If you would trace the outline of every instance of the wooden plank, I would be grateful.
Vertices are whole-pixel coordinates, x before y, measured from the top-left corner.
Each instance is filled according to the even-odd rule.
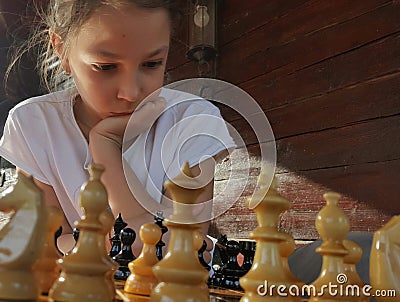
[[[241,88],[250,94],[260,105],[264,111],[271,110],[292,103],[306,100],[307,98],[316,97],[364,82],[399,72],[400,68],[400,35],[396,34],[358,49],[324,61],[282,77],[278,78],[269,73],[250,80],[240,85]],[[173,81],[185,78],[196,76],[197,65],[192,62],[189,64],[185,64],[169,72]]]
[[[334,168],[313,170],[302,172],[291,172],[278,174],[280,181],[279,190],[281,194],[292,202],[292,208],[282,215],[281,228],[293,234],[294,238],[298,240],[313,240],[319,238],[314,226],[316,214],[325,204],[322,195],[327,191],[332,190],[344,194],[339,204],[349,217],[352,231],[364,231],[373,232],[388,221],[392,215],[400,213],[400,209],[397,203],[400,197],[400,189],[395,183],[400,170],[400,160],[394,161]],[[230,237],[241,238],[247,238],[249,232],[257,226],[255,215],[245,205],[245,198],[253,192],[248,189],[244,195],[225,213],[214,220],[211,229],[213,235],[226,234]],[[251,187],[251,183],[255,184],[256,180],[254,176],[247,186]]]
[[[400,100],[397,95],[400,95],[400,72],[388,77],[380,78],[376,80],[366,82],[359,84],[306,100],[307,101],[297,103],[270,111],[266,113],[270,122],[276,138],[286,137],[313,131],[318,131],[330,128],[336,128],[360,122],[371,119],[382,118],[400,113]]]
[[[325,23],[317,18],[311,18],[312,22],[320,21],[312,24],[319,30],[295,38],[282,44],[275,41],[280,38],[273,35],[280,35],[281,31],[274,27],[270,28],[262,28],[220,49],[220,54],[218,64],[218,74],[220,78],[232,83],[237,84],[269,72],[273,78],[288,74],[326,59],[354,49],[400,30],[400,3],[391,3],[349,20],[345,19],[338,20],[338,15],[342,18],[351,17],[345,14],[338,14],[339,8],[335,3],[323,1],[325,7],[328,2],[331,7],[326,8],[336,19],[337,23],[324,27]],[[281,28],[285,28],[285,32],[302,28],[299,21],[286,15],[284,24],[279,24]],[[349,2],[345,2],[349,12],[359,7]],[[319,6],[314,6],[306,12],[315,13],[314,8],[319,9]]]
[[[278,156],[277,160],[280,165],[287,168],[287,171],[293,171],[314,169],[372,162],[393,160],[400,158],[400,114],[384,118],[374,119],[338,128],[331,128],[321,131],[312,132],[280,139],[276,140],[276,147]],[[241,136],[248,145],[255,144],[248,147],[251,154],[257,155],[258,145],[255,137],[253,133],[247,132]]]
[[[180,8],[182,11],[183,15],[180,23],[172,34],[171,39],[170,48],[167,63],[167,70],[172,69],[187,62],[186,54],[189,48],[188,45],[188,21],[189,15],[187,14],[188,6],[188,2],[185,0],[180,0]]]
[[[325,94],[310,98],[303,101],[293,103],[259,114],[260,115],[264,114],[268,119],[274,132],[276,139],[335,127],[336,128],[370,119],[390,116],[400,113],[400,101],[398,97],[400,93],[400,72],[398,73],[361,83]],[[249,124],[236,112],[224,106],[219,106],[224,119],[231,123],[245,137],[253,137],[247,141],[254,141],[254,137]]]
[[[260,105],[265,110],[275,108],[297,101],[331,92],[368,80],[400,71],[400,35],[397,34],[378,41],[355,51],[349,52],[298,71],[292,74],[279,78],[272,77],[268,74],[258,77],[239,86],[249,93]]]
[[[250,1],[234,0],[224,1],[223,4],[218,7],[218,41],[221,46],[247,33],[280,17],[288,15],[291,11],[301,9],[301,6],[308,5],[309,2],[314,3],[316,1],[299,0],[283,1],[276,1],[254,0]]]
[[[283,139],[277,141],[277,145],[278,163],[286,167],[290,171],[306,170],[347,165],[361,164],[371,162],[386,161],[400,158],[400,115],[395,116],[382,119],[373,120],[336,129],[331,129],[324,131],[315,132]]]

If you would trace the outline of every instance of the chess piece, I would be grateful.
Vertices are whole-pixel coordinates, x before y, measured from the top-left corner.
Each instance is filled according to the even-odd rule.
[[[120,234],[122,230],[126,227],[127,227],[127,223],[122,219],[121,213],[120,212],[114,223],[113,230],[114,228],[114,234],[112,238],[111,239],[112,246],[108,255],[112,258],[117,255],[118,255],[121,250],[121,243]]]
[[[300,297],[288,294],[286,290],[287,296],[278,295],[276,291],[274,295],[269,292],[271,288],[285,287],[287,289],[293,285],[292,281],[287,275],[282,260],[279,249],[279,245],[287,239],[287,234],[278,230],[278,226],[280,215],[290,207],[290,202],[277,193],[277,180],[275,176],[269,189],[266,181],[265,183],[267,170],[263,167],[258,179],[259,188],[247,202],[248,207],[252,209],[256,214],[258,223],[258,227],[248,235],[250,238],[256,241],[256,248],[253,265],[246,275],[240,278],[240,284],[245,291],[240,301],[242,302],[275,301],[300,301]]]
[[[80,232],[78,228],[74,228],[73,231],[73,237],[75,241],[76,244],[77,242],[78,241]]]
[[[110,269],[105,274],[106,283],[108,287],[110,295],[111,296],[115,295],[116,291],[114,280],[114,276],[119,264],[110,258],[107,252],[106,245],[102,243],[109,233],[113,226],[114,222],[114,216],[108,207],[107,209],[102,212],[99,217],[99,220],[102,226],[102,232],[97,233],[98,237],[97,240],[98,244],[99,252],[102,256],[102,257],[107,263]]]
[[[234,240],[228,240],[226,244],[226,250],[228,257],[227,262],[222,266],[221,270],[222,278],[221,283],[221,287],[228,289],[239,290],[243,290],[239,283],[239,279],[246,273],[239,265],[237,259],[238,255],[240,251],[240,247],[238,242]]]
[[[62,271],[59,278],[53,285],[49,293],[49,297],[51,301],[63,301],[68,302],[83,301],[110,302],[114,300],[115,293],[111,293],[110,289],[114,285],[110,285],[111,280],[108,276],[114,267],[111,263],[105,247],[105,232],[104,227],[100,219],[103,212],[107,211],[108,205],[108,198],[106,189],[100,180],[101,175],[104,169],[101,165],[94,164],[89,168],[90,176],[89,181],[82,186],[79,197],[79,201],[83,211],[82,219],[76,223],[76,227],[80,230],[79,238],[75,248],[71,252],[68,256],[58,260],[58,264]]]
[[[58,244],[58,239],[62,234],[63,229],[61,225],[57,230],[54,235],[54,243],[57,251],[60,256],[64,256],[63,252],[59,249]]]
[[[157,215],[154,217],[155,221],[155,224],[159,226],[162,232],[162,233],[161,237],[159,241],[156,245],[156,254],[159,260],[161,260],[163,257],[163,247],[165,246],[165,242],[162,240],[162,236],[168,231],[168,228],[164,225],[163,224],[164,219],[163,216],[163,212],[161,211],[157,211]]]
[[[213,259],[213,264],[216,264],[220,266],[221,267],[227,262],[228,258],[228,256],[226,252],[226,244],[228,240],[227,237],[227,235],[223,234],[225,235],[220,235],[215,245]]]
[[[208,271],[212,270],[211,269],[210,265],[208,265],[208,264],[204,259],[203,253],[206,251],[207,245],[206,241],[205,240],[201,241],[203,242],[199,250],[198,251],[198,258],[201,265]]]
[[[209,280],[209,282],[208,283],[211,288],[220,288],[222,285],[222,280],[223,276],[221,270],[221,266],[217,264],[214,264],[213,267],[213,274]]]
[[[246,240],[244,241],[240,241],[241,246],[240,251],[243,256],[243,261],[242,266],[241,266],[244,271],[247,272],[249,271],[253,263],[256,246],[256,245],[255,241]]]
[[[317,215],[315,224],[318,232],[322,239],[322,245],[315,250],[322,256],[322,267],[319,277],[311,285],[316,288],[317,293],[311,292],[309,302],[332,301],[355,300],[350,297],[346,297],[329,290],[326,285],[331,284],[337,288],[345,286],[345,282],[347,278],[345,275],[344,261],[344,257],[349,253],[343,244],[343,242],[350,229],[349,221],[344,212],[338,206],[338,202],[341,196],[337,193],[333,192],[329,192],[322,195],[326,201],[326,204]]]
[[[300,280],[291,272],[288,261],[288,257],[294,252],[295,248],[295,242],[292,236],[288,234],[286,234],[286,240],[280,243],[279,248],[279,252],[282,259],[282,263],[285,273],[292,284],[296,285],[298,289],[299,288],[301,288],[306,284]]]
[[[130,262],[128,266],[131,274],[129,276],[124,287],[124,291],[132,294],[149,295],[158,282],[152,270],[153,266],[159,261],[155,252],[157,243],[160,240],[162,233],[161,229],[157,225],[148,223],[141,226],[139,235],[143,243],[143,247],[141,253],[138,258]]]
[[[35,279],[37,280],[40,292],[40,293],[44,294],[48,293],[51,287],[60,274],[60,270],[56,262],[61,256],[56,247],[54,240],[54,234],[59,228],[63,221],[64,217],[62,211],[58,208],[54,206],[46,206],[47,216],[47,230],[46,241],[43,246],[42,254],[38,260],[34,265]]]
[[[114,256],[113,259],[120,265],[115,273],[114,278],[117,280],[126,280],[130,274],[130,271],[128,265],[131,261],[135,260],[137,258],[133,254],[132,249],[132,245],[136,238],[136,233],[133,229],[129,228],[125,228],[121,231],[120,235],[122,246],[121,250],[118,255]]]
[[[194,231],[200,228],[200,224],[193,224],[194,218],[193,214],[189,205],[194,204],[196,200],[203,190],[199,184],[198,179],[194,178],[187,163],[185,163],[182,171],[173,181],[167,181],[164,185],[174,200],[173,209],[173,214],[164,221],[165,225],[169,228],[171,234],[167,253],[163,259],[153,267],[153,271],[159,281],[158,285],[154,289],[150,297],[151,302],[171,301],[178,302],[204,302],[209,301],[209,292],[206,283],[208,277],[208,273],[201,265],[198,260],[196,247],[200,248],[202,241],[195,239]]]
[[[372,247],[370,255],[370,283],[374,290],[385,290],[386,294],[386,297],[374,297],[379,302],[392,302],[399,301],[400,291],[400,215],[391,217],[388,223],[376,231],[374,234]],[[388,290],[392,291],[389,297]],[[393,291],[395,291],[395,296],[393,295]]]
[[[342,242],[344,246],[348,252],[348,254],[344,256],[343,260],[344,262],[344,273],[347,277],[347,281],[346,283],[352,286],[359,286],[355,289],[359,292],[354,292],[361,297],[361,299],[354,297],[356,301],[361,301],[366,302],[370,299],[366,297],[362,291],[363,286],[365,285],[358,273],[356,268],[356,264],[361,260],[362,256],[362,248],[356,242],[351,240],[346,239]]]
[[[9,221],[0,231],[0,300],[23,301],[36,301],[39,294],[39,289],[36,283],[32,267],[42,253],[42,249],[46,238],[47,216],[43,192],[35,184],[32,177],[25,176],[22,172],[18,172],[18,181],[14,186],[1,193],[0,197],[0,211],[7,212],[14,211]]]

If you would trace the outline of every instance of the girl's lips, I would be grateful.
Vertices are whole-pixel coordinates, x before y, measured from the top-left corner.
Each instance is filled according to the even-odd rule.
[[[128,112],[116,113],[112,112],[111,115],[114,116],[118,116],[131,115],[132,113],[133,112]]]

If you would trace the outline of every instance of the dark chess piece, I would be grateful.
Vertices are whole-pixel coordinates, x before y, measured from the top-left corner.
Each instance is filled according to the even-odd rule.
[[[222,278],[221,283],[221,287],[229,289],[238,290],[243,290],[239,284],[239,280],[246,272],[238,265],[237,257],[240,251],[240,247],[238,242],[233,240],[229,240],[226,244],[226,250],[228,257],[228,259],[221,269]]]
[[[203,254],[205,251],[207,247],[207,244],[205,240],[203,240],[203,242],[202,246],[198,252],[198,258],[201,265],[208,271],[212,270],[211,269],[211,268],[208,264],[204,259]]]
[[[130,228],[124,228],[120,233],[120,235],[122,246],[121,250],[118,255],[114,256],[113,258],[119,265],[119,267],[115,273],[114,278],[118,280],[126,280],[130,274],[130,271],[128,265],[129,263],[137,258],[133,254],[131,245],[132,246],[136,238],[136,234],[134,230]]]
[[[76,243],[77,243],[77,242],[79,238],[79,233],[80,233],[79,229],[75,228],[73,230],[73,237]]]
[[[241,254],[244,256],[243,260],[242,269],[246,272],[248,272],[252,266],[254,258],[256,247],[256,242],[254,241],[249,241],[245,240],[247,241],[240,241],[239,243],[241,247],[240,250]]]
[[[120,234],[123,229],[127,226],[127,224],[122,218],[121,213],[119,213],[119,214],[115,221],[113,229],[114,229],[114,235],[111,239],[112,246],[111,247],[109,254],[110,257],[114,257],[114,256],[118,255],[121,250],[121,243]]]
[[[218,239],[215,245],[212,263],[220,266],[221,268],[228,260],[228,256],[226,252],[226,245],[228,240],[227,239],[227,235],[221,235]]]
[[[216,265],[213,265],[213,275],[209,278],[208,283],[209,287],[214,288],[220,288],[222,283],[222,275],[221,268],[218,264],[214,264]]]
[[[161,229],[162,234],[160,239],[158,243],[156,245],[156,255],[159,260],[161,260],[163,257],[163,252],[162,250],[165,245],[166,244],[162,241],[162,237],[168,230],[168,229],[163,223],[164,217],[163,219],[163,214],[161,211],[157,211],[157,213],[155,217],[154,215],[155,223],[155,224],[159,226]]]
[[[55,245],[57,251],[61,257],[65,255],[63,253],[59,248],[57,243],[58,241],[58,239],[62,234],[63,229],[61,225],[57,231],[56,231],[54,235]]]

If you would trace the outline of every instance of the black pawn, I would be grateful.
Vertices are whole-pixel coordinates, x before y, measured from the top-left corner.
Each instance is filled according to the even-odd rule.
[[[79,229],[75,228],[73,230],[73,237],[75,241],[76,244],[77,242],[78,241],[80,232]]]
[[[214,288],[220,288],[222,284],[222,271],[220,266],[216,264],[214,265],[213,266],[213,274],[209,279],[207,283],[208,283],[209,287]]]
[[[111,239],[112,246],[111,247],[109,254],[110,257],[114,257],[114,256],[118,255],[121,250],[121,243],[120,234],[123,229],[127,226],[127,224],[122,218],[121,214],[120,212],[114,224],[114,235]]]
[[[58,243],[58,239],[62,234],[63,229],[61,225],[57,231],[56,231],[54,235],[55,245],[56,249],[58,253],[61,257],[64,256],[63,252],[60,250],[57,243]]]
[[[226,244],[226,250],[228,257],[227,261],[221,269],[222,279],[221,283],[221,287],[229,289],[238,290],[243,290],[239,284],[239,280],[246,272],[238,265],[237,257],[240,251],[240,246],[238,242],[233,240],[229,240]]]
[[[221,268],[228,260],[228,256],[226,252],[226,246],[228,239],[227,240],[227,235],[221,235],[216,243],[214,250],[214,254],[212,263],[220,266]]]
[[[254,258],[256,246],[256,242],[254,241],[242,241],[240,242],[241,246],[241,252],[244,257],[243,260],[242,269],[246,272],[248,272],[252,266]]]
[[[122,248],[118,255],[114,256],[113,259],[120,265],[115,274],[114,278],[118,280],[126,280],[130,273],[128,266],[129,263],[137,258],[133,254],[131,245],[132,246],[136,238],[136,234],[134,230],[130,228],[126,228],[121,231],[120,236],[122,244]]]
[[[199,249],[198,254],[198,258],[201,265],[208,271],[212,270],[211,269],[211,268],[208,264],[204,259],[203,254],[205,251],[207,247],[207,244],[205,240],[203,240],[203,243],[201,248]]]
[[[163,226],[163,221],[162,212],[157,212],[157,216],[154,216],[155,222],[155,224],[159,226],[161,230],[162,234],[160,239],[156,245],[156,255],[159,260],[161,260],[163,257],[163,248],[166,244],[162,241],[162,237],[168,230],[168,229],[164,224]]]

